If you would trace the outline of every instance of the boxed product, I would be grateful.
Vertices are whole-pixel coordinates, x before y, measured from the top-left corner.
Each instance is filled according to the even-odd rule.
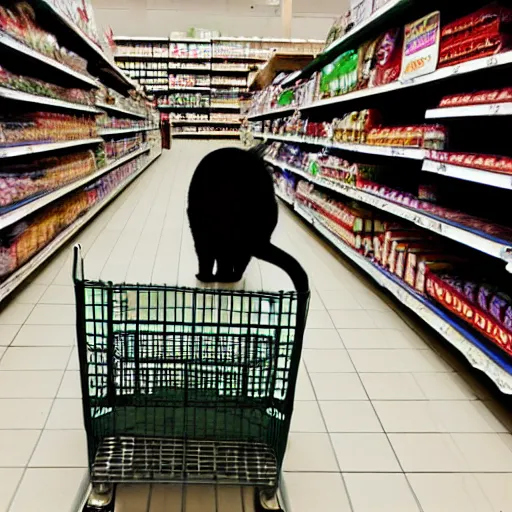
[[[499,291],[497,287],[466,278],[428,270],[426,274],[426,291],[434,300],[466,322],[507,353],[512,356],[512,301],[509,296]]]
[[[322,98],[331,97],[348,93],[356,88],[358,80],[358,65],[359,55],[357,51],[349,50],[338,57],[331,63],[325,66],[321,72],[319,93]]]
[[[444,26],[441,33],[441,42],[439,67],[453,65],[474,59],[481,58],[508,50],[511,46],[511,32],[512,10],[497,3],[494,3]]]

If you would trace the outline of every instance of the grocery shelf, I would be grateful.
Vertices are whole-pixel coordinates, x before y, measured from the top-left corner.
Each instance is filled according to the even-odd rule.
[[[117,54],[114,56],[115,60],[129,60],[133,59],[148,60],[153,60],[157,61],[164,60],[168,60],[172,57],[159,55],[159,56],[148,55],[144,55],[140,54],[141,55],[133,54]]]
[[[0,87],[0,97],[9,100],[40,104],[58,108],[94,113],[101,113],[101,111],[94,106],[85,105],[52,98],[33,94],[6,88],[4,87]]]
[[[244,72],[248,72],[252,69],[248,66],[244,67],[245,66],[238,67],[240,68],[232,68],[228,66],[216,65],[212,65],[211,71],[220,72],[241,72],[246,73]]]
[[[230,110],[240,110],[241,106],[239,105],[225,105],[217,104],[213,105],[213,104],[209,107],[212,109],[216,109],[225,110],[223,109]]]
[[[210,124],[214,125],[218,124],[225,125],[240,125],[242,121],[237,121],[203,120],[180,120],[174,119],[170,121],[173,124],[193,124],[208,125]],[[1,156],[1,151],[0,154]]]
[[[209,105],[207,106],[183,106],[173,105],[163,104],[159,104],[158,106],[157,104],[157,108],[169,109],[182,110],[210,110],[211,107]]]
[[[512,262],[512,242],[496,238],[457,223],[429,215],[420,211],[404,206],[368,192],[348,185],[333,183],[328,180],[314,176],[305,171],[270,158],[264,158],[267,162],[275,166],[301,176],[307,180],[324,188],[328,189],[409,221],[422,228],[426,229],[446,238],[456,241],[479,251],[507,262]]]
[[[425,117],[427,119],[443,119],[467,117],[481,117],[504,116],[512,115],[512,103],[499,103],[479,105],[471,105],[465,106],[449,107],[427,110]]]
[[[146,127],[144,128],[122,128],[102,129],[98,130],[99,135],[103,136],[119,134],[134,133],[148,131],[159,130],[159,127]]]
[[[145,42],[161,42],[165,43],[169,41],[169,37],[141,37],[121,36],[114,36],[113,40],[116,42],[130,41]]]
[[[47,152],[74,147],[86,145],[90,145],[103,142],[103,138],[93,138],[89,139],[84,139],[64,141],[52,143],[45,143],[45,142],[7,147],[0,147],[0,158],[7,158]]]
[[[301,73],[288,80],[283,81],[283,86],[288,85],[299,79],[310,75],[315,71],[320,69],[338,55],[345,49],[350,49],[362,38],[367,37],[372,30],[377,28],[377,25],[383,22],[383,20],[392,20],[397,11],[412,4],[414,0],[389,0],[386,4],[376,11],[364,21],[354,27],[346,34],[333,42],[310,64],[303,69]]]
[[[99,87],[98,81],[89,76],[74,70],[66,65],[59,62],[47,56],[42,54],[10,36],[0,30],[0,45],[15,51],[52,68],[66,74],[83,83],[95,88]]]
[[[307,105],[298,108],[298,110],[306,110],[351,101],[358,99],[387,93],[411,87],[429,84],[466,74],[487,69],[493,69],[506,66],[512,64],[512,51],[508,51],[494,56],[471,60],[456,65],[438,69],[433,73],[404,81],[398,81],[382,86],[353,92],[327,99],[319,100]]]
[[[116,65],[114,61],[110,60],[98,44],[94,42],[78,27],[65,15],[61,13],[59,9],[49,0],[30,0],[34,3],[43,5],[47,12],[51,14],[54,19],[80,40],[81,44],[90,52],[94,54],[102,63],[106,65],[106,69],[109,74],[114,76],[128,88],[136,89],[136,84],[127,77]]]
[[[364,144],[333,142],[323,139],[303,137],[299,136],[287,135],[258,134],[261,139],[274,140],[310,144],[333,148],[353,152],[384,156],[417,160],[423,160],[426,155],[426,151],[421,148],[400,147],[380,146]]]
[[[287,107],[282,107],[263,113],[257,114],[253,114],[248,116],[248,120],[255,120],[260,119],[271,116],[277,116],[281,114],[283,115],[287,114],[291,114],[295,112],[298,108],[297,106],[285,106]]]
[[[465,357],[471,366],[485,373],[504,394],[512,395],[512,366],[508,361],[504,353],[502,358],[496,351],[491,350],[477,337],[443,310],[409,287],[389,272],[375,265],[369,260],[348,245],[343,242],[332,233],[307,210],[295,204],[294,211],[331,243],[338,250],[375,280],[377,284],[388,291],[405,306],[417,315],[437,332]]]
[[[115,189],[107,196],[62,232],[46,246],[35,255],[26,263],[12,274],[4,281],[0,283],[0,302],[6,298],[11,293],[28,277],[49,258],[56,252],[82,228],[87,223],[94,217],[108,204],[116,197],[133,181],[153,163],[161,154],[157,154],[144,166],[138,171],[127,178]]]
[[[147,117],[143,114],[137,113],[130,110],[121,108],[114,105],[110,105],[103,103],[96,103],[96,107],[100,108],[101,109],[124,114],[138,118],[144,119]]]
[[[168,71],[177,72],[189,72],[193,71],[194,72],[210,72],[212,68],[196,67],[184,68],[178,67],[174,67],[170,65],[167,69]]]
[[[487,69],[503,67],[512,64],[512,51],[508,51],[491,57],[476,59],[452,66],[439,69],[432,73],[427,75],[405,81],[396,81],[386,85],[352,92],[331,98],[318,100],[306,105],[298,106],[288,110],[280,109],[276,109],[249,116],[248,119],[261,119],[267,117],[272,117],[282,113],[292,112],[296,110],[304,111],[352,101],[397,91],[406,88],[428,84],[470,73]]]
[[[148,151],[150,148],[147,146],[122,157],[93,173],[60,188],[41,196],[36,197],[34,200],[24,203],[20,206],[4,214],[0,214],[0,230],[1,230],[19,221],[45,206],[92,181],[97,178],[123,164]],[[1,300],[1,292],[0,294],[0,302]]]
[[[190,91],[195,92],[193,91],[204,92],[211,91],[212,88],[208,86],[175,86],[171,87],[167,87],[169,88],[163,92],[174,91]],[[159,90],[160,93],[163,90]]]
[[[230,136],[239,137],[239,132],[225,131],[204,131],[200,132],[178,132],[172,134],[173,138],[183,136],[187,137],[190,136],[206,136],[210,137],[221,136]]]
[[[290,198],[281,193],[278,189],[275,189],[275,195],[280,199],[291,206],[295,205],[294,204],[294,201]]]
[[[427,159],[423,163],[422,170],[466,181],[473,182],[504,189],[512,189],[512,175],[503,173],[499,173],[461,166],[444,163]]]

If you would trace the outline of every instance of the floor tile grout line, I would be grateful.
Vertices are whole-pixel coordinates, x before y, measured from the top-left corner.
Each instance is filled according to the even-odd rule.
[[[47,425],[58,394],[58,391],[63,382],[67,366],[68,366],[72,356],[73,356],[73,349],[71,349],[67,360],[66,367],[63,371],[55,396],[52,400],[46,419],[36,442],[25,467],[22,474],[15,491],[12,496],[7,508],[8,512],[10,510],[20,489],[21,485],[30,466],[30,462],[34,455],[40,442]]]
[[[168,197],[166,205],[165,213],[160,231],[160,234],[155,253],[153,260],[153,263],[151,271],[151,280],[154,281],[155,279],[154,275],[157,258],[164,234],[164,232],[167,222],[170,207],[176,185],[177,172],[173,168],[172,176],[172,180],[169,189]]]
[[[130,261],[127,267],[125,281],[127,281],[131,265],[134,259],[134,256],[142,236],[144,232],[145,228],[150,220],[152,212],[157,206],[157,201],[153,201],[149,204],[151,205],[146,214],[144,222],[140,231],[132,253],[130,257]],[[155,171],[155,179],[151,182],[152,186],[156,180],[156,175],[160,178],[156,187],[158,192],[161,188],[161,183],[165,180],[165,176],[162,172],[160,176]],[[149,189],[148,188],[144,191],[147,193]],[[154,260],[153,263],[154,266]]]
[[[133,195],[137,195],[137,204],[131,209],[131,213],[127,216],[122,230],[120,230],[115,242],[112,246],[107,256],[103,259],[104,263],[99,272],[98,278],[101,278],[106,266],[110,259],[118,243],[124,232],[124,228],[128,226],[137,212],[137,208],[141,203],[151,185],[158,175],[157,171],[158,167],[153,167],[150,172],[145,176],[146,180],[140,182],[136,188],[134,186]],[[134,194],[142,184],[146,184],[147,181],[148,183],[141,194]],[[130,257],[130,263],[133,256],[133,251]],[[128,264],[126,271],[127,273],[130,265]],[[126,272],[123,280],[126,281]],[[148,211],[145,218],[149,215]],[[105,230],[105,227],[102,231],[102,234]],[[134,182],[135,185],[138,182]],[[118,209],[116,213],[120,210]]]
[[[341,477],[351,512],[356,512],[354,508],[347,484],[345,479],[343,475],[338,457],[335,449],[333,441],[328,429],[327,422],[319,402],[317,394],[314,385],[312,381],[305,361],[303,361],[308,380],[313,391],[317,405],[325,427],[328,440],[339,471],[340,477]]]
[[[355,370],[360,383],[363,388],[368,400],[375,415],[380,425],[388,443],[396,460],[398,465],[402,471],[407,483],[408,487],[411,492],[418,507],[419,512],[424,512],[423,508],[420,501],[413,488],[405,473],[404,468],[400,459],[397,454],[394,446],[391,441],[382,421],[370,397],[362,379],[361,378],[358,370],[351,356],[350,351],[347,350],[347,354]],[[329,311],[328,313],[332,321],[333,320]]]

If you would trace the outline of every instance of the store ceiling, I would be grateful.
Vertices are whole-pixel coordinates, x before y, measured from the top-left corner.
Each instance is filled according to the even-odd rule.
[[[159,10],[200,11],[219,14],[226,11],[231,14],[252,15],[280,15],[279,7],[276,7],[275,2],[269,2],[265,0],[93,0],[93,7],[103,9],[136,9]],[[349,0],[293,0],[293,10],[295,15],[329,15],[338,16],[348,8]]]

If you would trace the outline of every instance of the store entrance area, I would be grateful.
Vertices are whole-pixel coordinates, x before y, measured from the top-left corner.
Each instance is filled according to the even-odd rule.
[[[499,394],[493,394],[493,386],[469,370],[470,366],[446,349],[446,342],[426,331],[350,264],[346,263],[284,205],[273,242],[297,257],[310,274],[312,297],[281,490],[289,512],[333,511],[342,512],[442,512],[446,511],[507,512],[512,502],[512,421]],[[118,197],[9,300],[2,303],[0,322],[0,512],[75,512],[87,487],[88,471],[75,334],[75,308],[71,275],[72,245],[79,241],[83,247],[87,277],[123,282],[162,283],[195,286],[196,258],[185,210],[188,185],[195,166],[204,155],[215,148],[235,142],[179,141]],[[291,282],[277,268],[253,260],[246,276],[244,288],[272,290],[291,289]],[[134,510],[128,503],[122,512]]]

